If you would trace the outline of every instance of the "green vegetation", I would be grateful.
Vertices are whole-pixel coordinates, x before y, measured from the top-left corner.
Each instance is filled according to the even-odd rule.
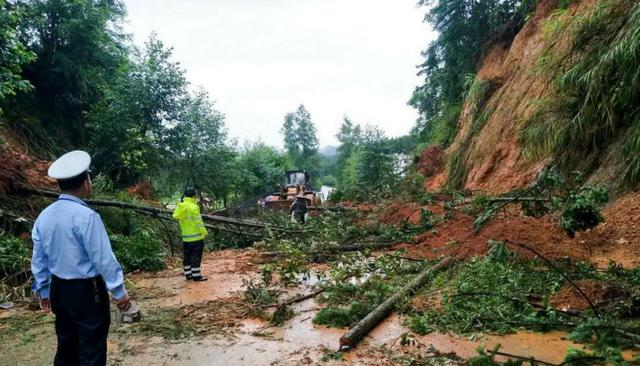
[[[542,105],[523,131],[523,140],[531,149],[554,155],[558,161],[566,166],[579,164],[584,156],[599,151],[616,139],[621,139],[623,145],[619,160],[621,168],[618,172],[619,183],[637,183],[640,179],[640,150],[638,122],[640,115],[636,107],[640,94],[636,86],[640,81],[637,70],[640,39],[640,3],[628,0],[607,0],[597,2],[590,14],[569,19],[550,32],[550,42],[561,33],[569,31],[572,37],[570,47],[565,51],[558,51],[554,54],[545,56],[541,61],[545,70],[556,77],[554,97]],[[567,13],[558,16],[568,18]],[[567,149],[574,153],[567,154]]]
[[[3,330],[0,334],[0,340],[5,344],[11,339],[19,336],[20,335],[25,335],[32,336],[32,334],[26,334],[33,332],[34,328],[49,324],[53,324],[55,320],[51,314],[36,313],[38,314],[26,314],[8,317],[4,317],[0,319],[0,328]]]
[[[343,352],[337,351],[333,351],[329,349],[325,349],[323,352],[323,357],[322,355],[321,361],[326,362],[332,360],[343,360],[344,356]]]
[[[281,253],[279,260],[262,267],[262,278],[267,287],[279,281],[286,284],[298,282],[302,278],[309,275],[308,267],[311,262],[338,259],[345,270],[354,271],[354,267],[350,266],[344,267],[347,263],[358,262],[362,259],[357,255],[368,255],[366,248],[349,255],[341,255],[340,249],[341,245],[394,242],[410,242],[418,234],[432,228],[436,221],[435,215],[424,209],[421,213],[421,222],[418,226],[404,222],[399,225],[382,225],[378,222],[364,223],[357,222],[364,218],[362,213],[350,211],[340,212],[325,211],[306,224],[304,231],[290,238],[283,238],[275,233],[268,236],[259,245],[260,249]],[[285,227],[292,224],[288,221],[288,216],[281,213],[268,212],[261,215],[261,220]]]
[[[331,272],[332,283],[326,287],[325,291],[317,300],[326,305],[314,318],[313,323],[322,324],[334,327],[348,327],[354,325],[405,284],[422,269],[425,264],[408,261],[394,255],[383,255],[376,258],[369,258],[361,254],[344,255],[335,263]]]
[[[462,103],[461,103],[448,106],[441,116],[430,121],[431,128],[424,131],[424,139],[430,143],[428,144],[434,144],[444,146],[449,146],[453,141],[458,131],[459,122],[459,118],[462,111]]]
[[[470,2],[445,0],[420,0],[419,5],[430,7],[424,20],[432,25],[439,35],[423,53],[425,60],[420,67],[420,75],[424,76],[424,83],[416,88],[410,101],[411,105],[421,113],[413,132],[422,141],[428,144],[441,144],[446,147],[457,133],[457,119],[466,93],[469,89],[469,79],[466,75],[475,74],[478,62],[489,45],[511,41],[536,3],[536,0],[486,0]]]
[[[19,272],[28,268],[30,261],[30,254],[24,242],[20,239],[0,230],[0,275],[7,275]]]
[[[316,128],[309,111],[301,104],[294,112],[285,114],[282,129],[285,151],[258,143],[240,146],[228,137],[224,116],[205,91],[191,89],[183,68],[174,58],[172,49],[153,33],[142,47],[134,46],[121,27],[126,12],[122,1],[96,2],[85,0],[70,2],[30,0],[17,2],[1,1],[0,36],[3,46],[3,56],[0,64],[0,104],[7,133],[28,137],[32,152],[48,160],[69,149],[80,147],[92,151],[94,173],[110,183],[113,193],[140,182],[151,182],[159,199],[175,199],[186,185],[197,186],[211,202],[211,209],[226,207],[278,191],[284,181],[283,171],[290,169],[310,170],[314,188],[327,184],[341,186],[342,198],[371,200],[378,190],[391,194],[400,177],[400,154],[411,152],[415,144],[412,138],[388,138],[379,130],[372,127],[362,128],[346,119],[338,135],[341,145],[336,156],[320,154]]]
[[[108,232],[115,255],[126,272],[141,270],[157,271],[165,268],[165,260],[173,244],[179,244],[179,228],[173,223],[163,224],[161,221],[139,215],[133,211],[116,208],[100,208],[99,213],[104,222]],[[106,198],[113,197],[114,193],[109,193],[108,188],[97,191],[98,196]],[[120,200],[135,203],[135,201],[124,193],[114,195]],[[104,188],[110,185],[103,180],[98,180]]]
[[[470,115],[470,126],[464,135],[461,144],[454,152],[447,165],[448,177],[447,186],[452,189],[462,189],[466,183],[468,171],[466,159],[466,155],[472,142],[473,137],[477,135],[489,118],[493,110],[489,108],[485,108],[488,100],[492,92],[493,87],[490,81],[478,79],[472,75],[468,75],[467,78],[468,89],[466,102],[471,106]]]
[[[528,302],[529,295],[543,300],[563,286],[564,280],[558,273],[542,268],[536,262],[513,260],[494,260],[490,258],[478,258],[469,261],[447,272],[440,274],[434,282],[438,288],[443,289],[442,302],[443,307],[442,312],[434,309],[412,317],[411,326],[414,331],[422,334],[437,331],[452,330],[460,334],[469,334],[474,332],[485,331],[500,333],[508,333],[519,327],[526,327],[538,330],[549,330],[558,320],[558,315],[551,310],[542,315],[539,310]]]
[[[556,173],[549,171],[544,171],[539,177],[536,183],[525,189],[519,189],[509,193],[505,196],[503,201],[489,199],[485,196],[479,196],[474,199],[474,207],[480,212],[475,220],[474,225],[477,231],[510,203],[520,203],[522,211],[526,216],[541,217],[553,211],[561,211],[560,225],[569,237],[574,237],[576,232],[593,228],[604,221],[599,209],[609,200],[608,192],[605,188],[598,186],[584,186],[583,176],[580,172],[576,172],[572,180],[565,180]]]
[[[314,166],[317,165],[317,157],[319,145],[316,128],[311,119],[311,115],[302,104],[300,105],[295,113],[289,113],[285,115],[285,120],[281,129],[281,132],[284,138],[284,145],[287,152],[294,163],[300,170],[306,165]]]
[[[640,292],[634,270],[627,270],[612,265],[605,271],[598,270],[590,264],[555,261],[552,265],[537,258],[525,260],[511,253],[503,243],[496,242],[486,257],[472,259],[442,273],[433,281],[431,288],[424,289],[422,293],[428,295],[438,294],[442,307],[410,312],[410,325],[413,331],[422,333],[454,331],[455,333],[468,335],[483,332],[500,333],[511,333],[521,329],[544,331],[555,329],[571,331],[571,338],[575,341],[588,344],[591,351],[587,354],[580,351],[570,350],[566,357],[577,362],[577,355],[585,356],[587,364],[605,360],[619,365],[621,360],[621,350],[630,347],[638,330],[634,308],[635,298]],[[598,300],[590,298],[598,312],[587,310],[578,315],[549,306],[549,298],[560,289],[571,285],[567,278],[572,281],[589,280],[608,286],[615,286],[626,294],[618,299],[619,303],[615,305],[602,299]],[[494,352],[482,351],[475,362],[493,360]],[[492,365],[495,363],[478,363]]]
[[[187,322],[182,321],[181,317],[183,310],[182,308],[170,307],[172,308],[157,308],[145,314],[145,321],[136,324],[130,328],[116,328],[116,332],[120,332],[144,335],[145,336],[159,336],[167,339],[174,340],[188,338],[192,337],[198,334],[202,329]]]
[[[363,318],[385,300],[389,296],[393,294],[393,288],[380,279],[381,278],[369,277],[360,287],[349,283],[345,284],[339,284],[327,287],[326,291],[327,295],[320,299],[320,302],[327,304],[329,307],[324,308],[317,313],[312,322],[318,324],[322,324],[334,327],[349,327],[353,325]],[[340,306],[344,304],[348,304],[345,306]]]
[[[161,244],[162,242],[152,235],[149,231],[140,229],[128,236],[116,234],[111,235],[110,238],[115,255],[125,271],[144,270],[156,271],[165,268],[164,255],[164,249]]]
[[[19,33],[16,28],[22,13],[4,0],[0,0],[0,45],[2,45],[2,57],[0,57],[0,101],[9,96],[14,96],[16,92],[29,90],[33,87],[28,81],[23,79],[21,75],[23,65],[32,62],[35,56],[22,42],[19,37]]]
[[[339,190],[333,199],[344,199],[360,201],[374,201],[397,194],[397,185],[401,182],[404,171],[400,171],[400,166],[404,163],[399,160],[402,154],[410,151],[413,147],[413,142],[387,138],[382,130],[372,126],[367,126],[363,128],[359,125],[354,126],[349,119],[345,119],[337,136],[341,144],[338,150],[338,167],[339,171],[338,182]]]

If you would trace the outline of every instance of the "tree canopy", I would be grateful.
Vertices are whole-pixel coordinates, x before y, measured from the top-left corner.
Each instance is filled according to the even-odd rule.
[[[420,0],[418,4],[429,8],[425,18],[440,35],[423,52],[424,62],[420,65],[418,74],[424,77],[424,83],[415,89],[409,104],[418,110],[420,115],[413,132],[420,136],[421,140],[447,145],[451,142],[457,131],[457,121],[466,92],[470,86],[469,75],[474,75],[483,52],[493,43],[502,42],[510,42],[522,25],[526,16],[533,8],[537,0]]]
[[[224,114],[218,110],[212,97],[204,90],[191,86],[181,65],[174,57],[172,48],[166,45],[153,33],[142,47],[136,47],[122,30],[125,12],[123,2],[116,0],[36,0],[10,1],[0,0],[0,107],[5,121],[34,141],[40,141],[43,146],[38,152],[45,158],[52,158],[65,151],[77,148],[89,150],[93,158],[93,169],[102,185],[125,188],[143,181],[151,182],[164,198],[174,195],[190,184],[200,189],[220,207],[276,191],[284,182],[284,172],[293,168],[311,171],[316,190],[321,184],[348,185],[353,193],[361,186],[390,185],[394,178],[394,155],[407,151],[410,139],[388,139],[378,128],[361,126],[346,117],[336,136],[339,142],[336,155],[320,153],[317,127],[304,104],[285,115],[281,130],[284,147],[283,151],[260,142],[248,143],[243,146],[228,138]]]

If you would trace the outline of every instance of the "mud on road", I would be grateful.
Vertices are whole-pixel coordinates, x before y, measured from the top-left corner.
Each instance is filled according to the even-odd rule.
[[[188,282],[182,278],[180,265],[158,273],[136,273],[128,276],[128,286],[132,295],[144,311],[145,317],[141,323],[130,325],[113,323],[109,338],[109,365],[252,365],[401,365],[410,358],[429,357],[438,353],[450,354],[445,364],[463,363],[462,359],[474,356],[480,345],[491,347],[501,343],[502,351],[527,356],[554,363],[561,363],[568,348],[582,347],[564,339],[565,334],[558,332],[541,334],[522,332],[504,336],[479,335],[469,338],[461,338],[449,334],[411,335],[408,342],[401,342],[403,334],[411,332],[403,325],[404,319],[394,315],[385,320],[354,350],[334,360],[339,338],[347,330],[314,325],[311,320],[321,307],[312,299],[293,305],[294,315],[281,326],[272,326],[241,303],[247,280],[258,276],[258,269],[251,261],[258,256],[255,250],[225,250],[205,254],[202,271],[209,276],[209,281],[200,283]],[[52,363],[56,343],[52,317],[21,306],[8,312],[0,313],[5,320],[0,325],[0,365],[43,365]],[[313,281],[303,282],[286,290],[286,296],[311,292]]]

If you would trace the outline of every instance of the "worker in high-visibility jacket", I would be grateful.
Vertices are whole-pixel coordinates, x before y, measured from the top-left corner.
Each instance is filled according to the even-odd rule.
[[[202,276],[200,267],[201,263],[204,245],[204,239],[207,235],[207,231],[204,225],[196,199],[196,191],[192,188],[186,188],[184,194],[184,198],[177,206],[173,213],[173,217],[179,221],[182,235],[183,247],[183,264],[184,274],[187,280],[200,281],[206,281],[207,277]]]

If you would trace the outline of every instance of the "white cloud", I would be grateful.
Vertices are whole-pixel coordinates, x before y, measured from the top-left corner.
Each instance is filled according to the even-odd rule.
[[[435,35],[422,20],[425,9],[416,7],[414,0],[124,0],[128,10],[128,20],[124,30],[133,34],[135,43],[142,45],[152,31],[156,31],[165,44],[174,47],[174,56],[187,71],[187,77],[193,86],[203,86],[217,102],[217,108],[226,115],[226,122],[232,137],[238,137],[240,141],[261,139],[270,144],[281,146],[281,137],[278,132],[285,114],[296,109],[300,103],[306,106],[318,128],[321,145],[336,143],[334,136],[345,113],[357,122],[376,124],[393,137],[409,132],[417,116],[416,112],[406,104],[414,87],[420,83],[414,66],[421,62],[420,52]]]

